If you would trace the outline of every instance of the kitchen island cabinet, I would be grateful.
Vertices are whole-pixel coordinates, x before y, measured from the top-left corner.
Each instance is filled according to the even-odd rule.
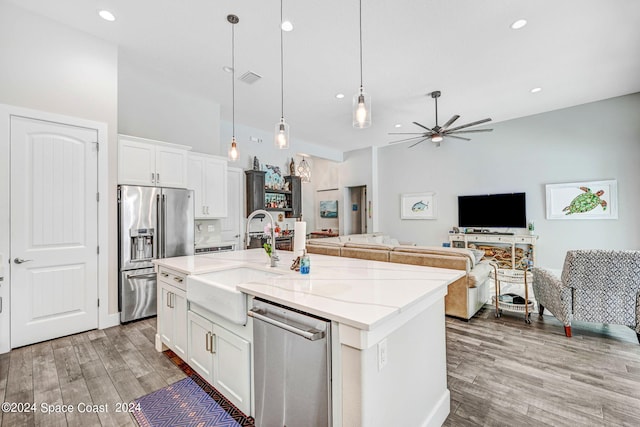
[[[461,271],[318,255],[311,255],[311,274],[303,275],[289,270],[289,260],[281,258],[281,266],[270,269],[263,249],[254,249],[208,255],[155,260],[155,264],[188,274],[199,274],[242,267],[282,273],[280,275],[237,285],[237,289],[252,297],[256,297],[331,320],[331,374],[332,426],[378,426],[401,425],[440,426],[449,414],[450,398],[447,388],[444,301],[448,284],[464,275]],[[251,328],[253,318],[248,318],[247,328]]]

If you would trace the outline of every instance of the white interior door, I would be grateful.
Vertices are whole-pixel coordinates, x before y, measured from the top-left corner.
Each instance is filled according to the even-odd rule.
[[[13,116],[11,122],[11,342],[12,348],[96,328],[98,324],[98,277],[97,158],[98,130]]]

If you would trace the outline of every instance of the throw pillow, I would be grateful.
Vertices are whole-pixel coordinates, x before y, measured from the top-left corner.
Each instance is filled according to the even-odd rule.
[[[471,250],[473,254],[475,259],[475,263],[477,264],[482,260],[485,255],[485,254],[484,250],[476,249],[469,249]]]

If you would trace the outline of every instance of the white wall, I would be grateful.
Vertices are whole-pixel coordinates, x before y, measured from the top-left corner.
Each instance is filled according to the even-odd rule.
[[[351,206],[345,192],[346,187],[363,186],[367,186],[367,204],[366,208],[368,209],[371,201],[372,211],[367,213],[367,231],[370,232],[382,231],[378,228],[377,217],[378,203],[374,200],[378,190],[375,177],[377,169],[377,164],[376,162],[378,149],[375,146],[363,149],[346,152],[344,155],[344,161],[340,166],[339,176],[340,200],[342,207],[339,206],[341,217],[347,218],[350,214]],[[344,222],[340,224],[340,232],[344,235]]]
[[[118,61],[117,48],[113,45],[33,14],[5,2],[0,2],[0,55],[2,62],[0,69],[0,103],[37,110],[103,122],[108,125],[108,143],[100,150],[108,150],[109,165],[108,180],[109,194],[103,197],[109,205],[109,216],[108,221],[110,229],[116,230],[116,202],[117,156],[116,137],[118,125],[117,118],[117,71]],[[114,232],[109,238],[109,313],[117,312],[117,237]],[[0,252],[8,253],[8,220],[0,223]],[[0,188],[0,210],[7,210],[8,184]],[[2,146],[2,168],[8,168],[8,146]],[[0,217],[9,217],[5,211]]]
[[[379,198],[381,229],[402,240],[408,240],[427,245],[439,245],[448,240],[448,231],[457,224],[457,195],[511,192],[526,192],[527,218],[534,221],[539,236],[537,257],[538,265],[561,269],[566,250],[583,248],[640,249],[640,228],[637,218],[640,211],[639,174],[640,154],[640,94],[625,96],[495,124],[491,133],[474,134],[470,142],[445,140],[439,149],[427,142],[410,149],[406,143],[380,148],[378,162],[380,194]],[[545,184],[616,178],[618,182],[619,220],[545,220]],[[400,220],[400,194],[435,190],[437,197],[437,220]]]
[[[193,95],[175,88],[161,76],[159,72],[149,68],[121,51],[118,68],[118,117],[119,133],[140,137],[191,146],[193,151],[210,154],[218,154],[220,150],[220,105],[201,96]]]

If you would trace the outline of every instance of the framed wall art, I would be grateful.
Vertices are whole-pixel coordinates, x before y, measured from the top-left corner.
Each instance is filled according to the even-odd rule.
[[[618,219],[617,180],[603,180],[601,181],[589,181],[546,185],[546,219]]]
[[[320,214],[320,218],[338,218],[338,200],[325,200],[319,202]]]
[[[425,192],[423,193],[417,193],[401,194],[401,219],[436,219],[436,197],[434,192]]]

